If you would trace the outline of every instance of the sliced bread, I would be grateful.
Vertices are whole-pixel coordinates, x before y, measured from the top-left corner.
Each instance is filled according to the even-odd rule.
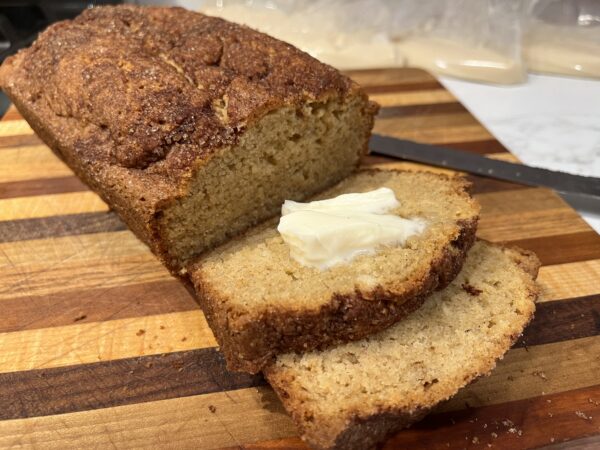
[[[361,255],[348,264],[335,266],[325,271],[303,266],[290,257],[289,249],[276,230],[276,222],[267,223],[211,252],[190,267],[189,271],[201,304],[231,369],[256,372],[262,369],[275,355],[292,351],[306,351],[358,339],[386,328],[416,309],[431,292],[444,287],[456,276],[474,239],[480,206],[467,193],[468,185],[461,177],[453,178],[425,172],[412,172],[365,170],[353,175],[317,198],[330,198],[344,193],[364,192],[383,187],[392,188],[401,205],[390,213],[404,217],[425,219],[427,226],[422,233],[412,237],[402,247],[384,247],[374,255]]]
[[[366,449],[381,441],[391,433],[407,426],[423,417],[432,407],[454,395],[458,390],[480,375],[488,374],[520,334],[533,316],[537,291],[535,283],[539,262],[535,255],[518,249],[508,249],[478,241],[470,252],[460,274],[445,290],[433,294],[420,309],[403,321],[376,335],[324,351],[315,351],[301,355],[293,354],[281,355],[264,373],[299,428],[304,440],[315,448]]]

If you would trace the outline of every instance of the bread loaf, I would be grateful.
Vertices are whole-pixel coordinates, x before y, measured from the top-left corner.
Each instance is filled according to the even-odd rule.
[[[447,288],[430,296],[421,308],[404,320],[384,331],[360,341],[346,344],[324,351],[316,351],[302,355],[292,354],[281,355],[264,373],[298,426],[304,440],[315,449],[369,449],[390,434],[422,418],[432,407],[454,395],[458,390],[479,376],[488,374],[520,334],[533,316],[537,291],[535,282],[539,261],[533,254],[517,249],[504,248],[478,241],[470,252],[460,274]]]
[[[479,207],[467,192],[469,185],[461,178],[452,178],[425,172],[362,170],[316,198],[330,198],[345,193],[364,192],[383,187],[392,188],[401,206],[390,212],[406,218],[421,218],[427,222],[424,232],[410,238],[404,246],[383,248],[374,255],[363,255],[350,262],[323,271],[301,265],[290,257],[290,250],[276,230],[276,222],[267,223],[201,257],[189,271],[205,315],[219,342],[230,369],[257,372],[277,354],[292,351],[306,351],[360,338],[389,326],[419,307],[428,294],[447,285],[459,271],[475,236]]]
[[[147,8],[135,6],[109,6],[89,9],[73,20],[52,24],[31,46],[5,61],[0,69],[0,85],[38,135],[93,189],[116,210],[134,232],[176,273],[190,258],[277,213],[284,199],[303,199],[338,182],[354,170],[365,151],[376,108],[356,84],[336,70],[285,43],[248,28],[179,8]]]

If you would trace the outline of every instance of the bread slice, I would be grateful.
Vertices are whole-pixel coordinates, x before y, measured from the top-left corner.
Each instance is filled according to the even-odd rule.
[[[155,8],[124,5],[89,8],[75,19],[52,24],[31,46],[5,61],[0,70],[0,84],[36,133],[94,190],[113,208],[145,243],[176,273],[194,256],[225,241],[249,227],[276,215],[284,199],[303,199],[337,183],[354,170],[365,152],[376,108],[361,89],[345,75],[289,45],[249,28],[179,8]]]
[[[365,170],[347,178],[332,189],[320,194],[318,198],[330,198],[344,193],[363,192],[382,187],[392,188],[401,205],[392,213],[405,217],[420,217],[428,222],[424,232],[409,239],[404,247],[382,248],[376,255],[363,255],[349,263],[333,267],[325,271],[302,266],[289,256],[289,250],[276,229],[276,222],[265,224],[209,253],[192,266],[189,271],[201,305],[225,356],[229,369],[257,372],[277,354],[292,351],[306,351],[360,338],[389,326],[419,307],[428,294],[447,285],[457,274],[474,239],[480,206],[467,193],[468,183],[463,180],[425,172],[412,172]]]
[[[479,376],[489,373],[533,317],[537,292],[535,281],[540,261],[531,253],[517,249],[504,248],[478,241],[470,251],[461,273],[445,290],[433,294],[420,309],[403,321],[376,335],[321,352],[317,351],[301,355],[291,354],[281,355],[264,373],[296,423],[305,441],[315,448],[366,449],[381,441],[391,433],[407,426],[423,417],[432,407],[454,395],[458,390]]]

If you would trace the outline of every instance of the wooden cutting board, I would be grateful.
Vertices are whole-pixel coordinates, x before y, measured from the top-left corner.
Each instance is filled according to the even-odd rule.
[[[246,448],[305,448],[278,400],[261,377],[227,372],[201,311],[184,288],[158,263],[149,250],[130,233],[112,211],[43,145],[13,107],[0,124],[0,447],[87,448],[91,447]],[[483,206],[479,235],[492,241],[516,244],[536,252],[543,262],[539,277],[543,291],[536,317],[524,335],[489,377],[480,379],[411,429],[393,436],[385,448],[529,448],[549,445],[553,448],[580,445],[600,447],[600,237],[552,191],[471,176],[476,196]],[[383,106],[375,130],[396,136],[459,148],[506,160],[516,160],[462,105],[431,76],[417,69],[356,71],[351,74]],[[436,170],[412,163],[390,163],[387,159],[371,157],[365,163]]]

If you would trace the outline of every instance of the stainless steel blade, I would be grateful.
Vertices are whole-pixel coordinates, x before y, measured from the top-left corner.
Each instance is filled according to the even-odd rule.
[[[533,186],[544,186],[562,192],[579,194],[600,197],[600,178],[581,176],[492,159],[468,152],[431,145],[374,134],[370,140],[370,146],[372,153],[424,163],[428,164],[467,172],[483,176],[495,178]]]

